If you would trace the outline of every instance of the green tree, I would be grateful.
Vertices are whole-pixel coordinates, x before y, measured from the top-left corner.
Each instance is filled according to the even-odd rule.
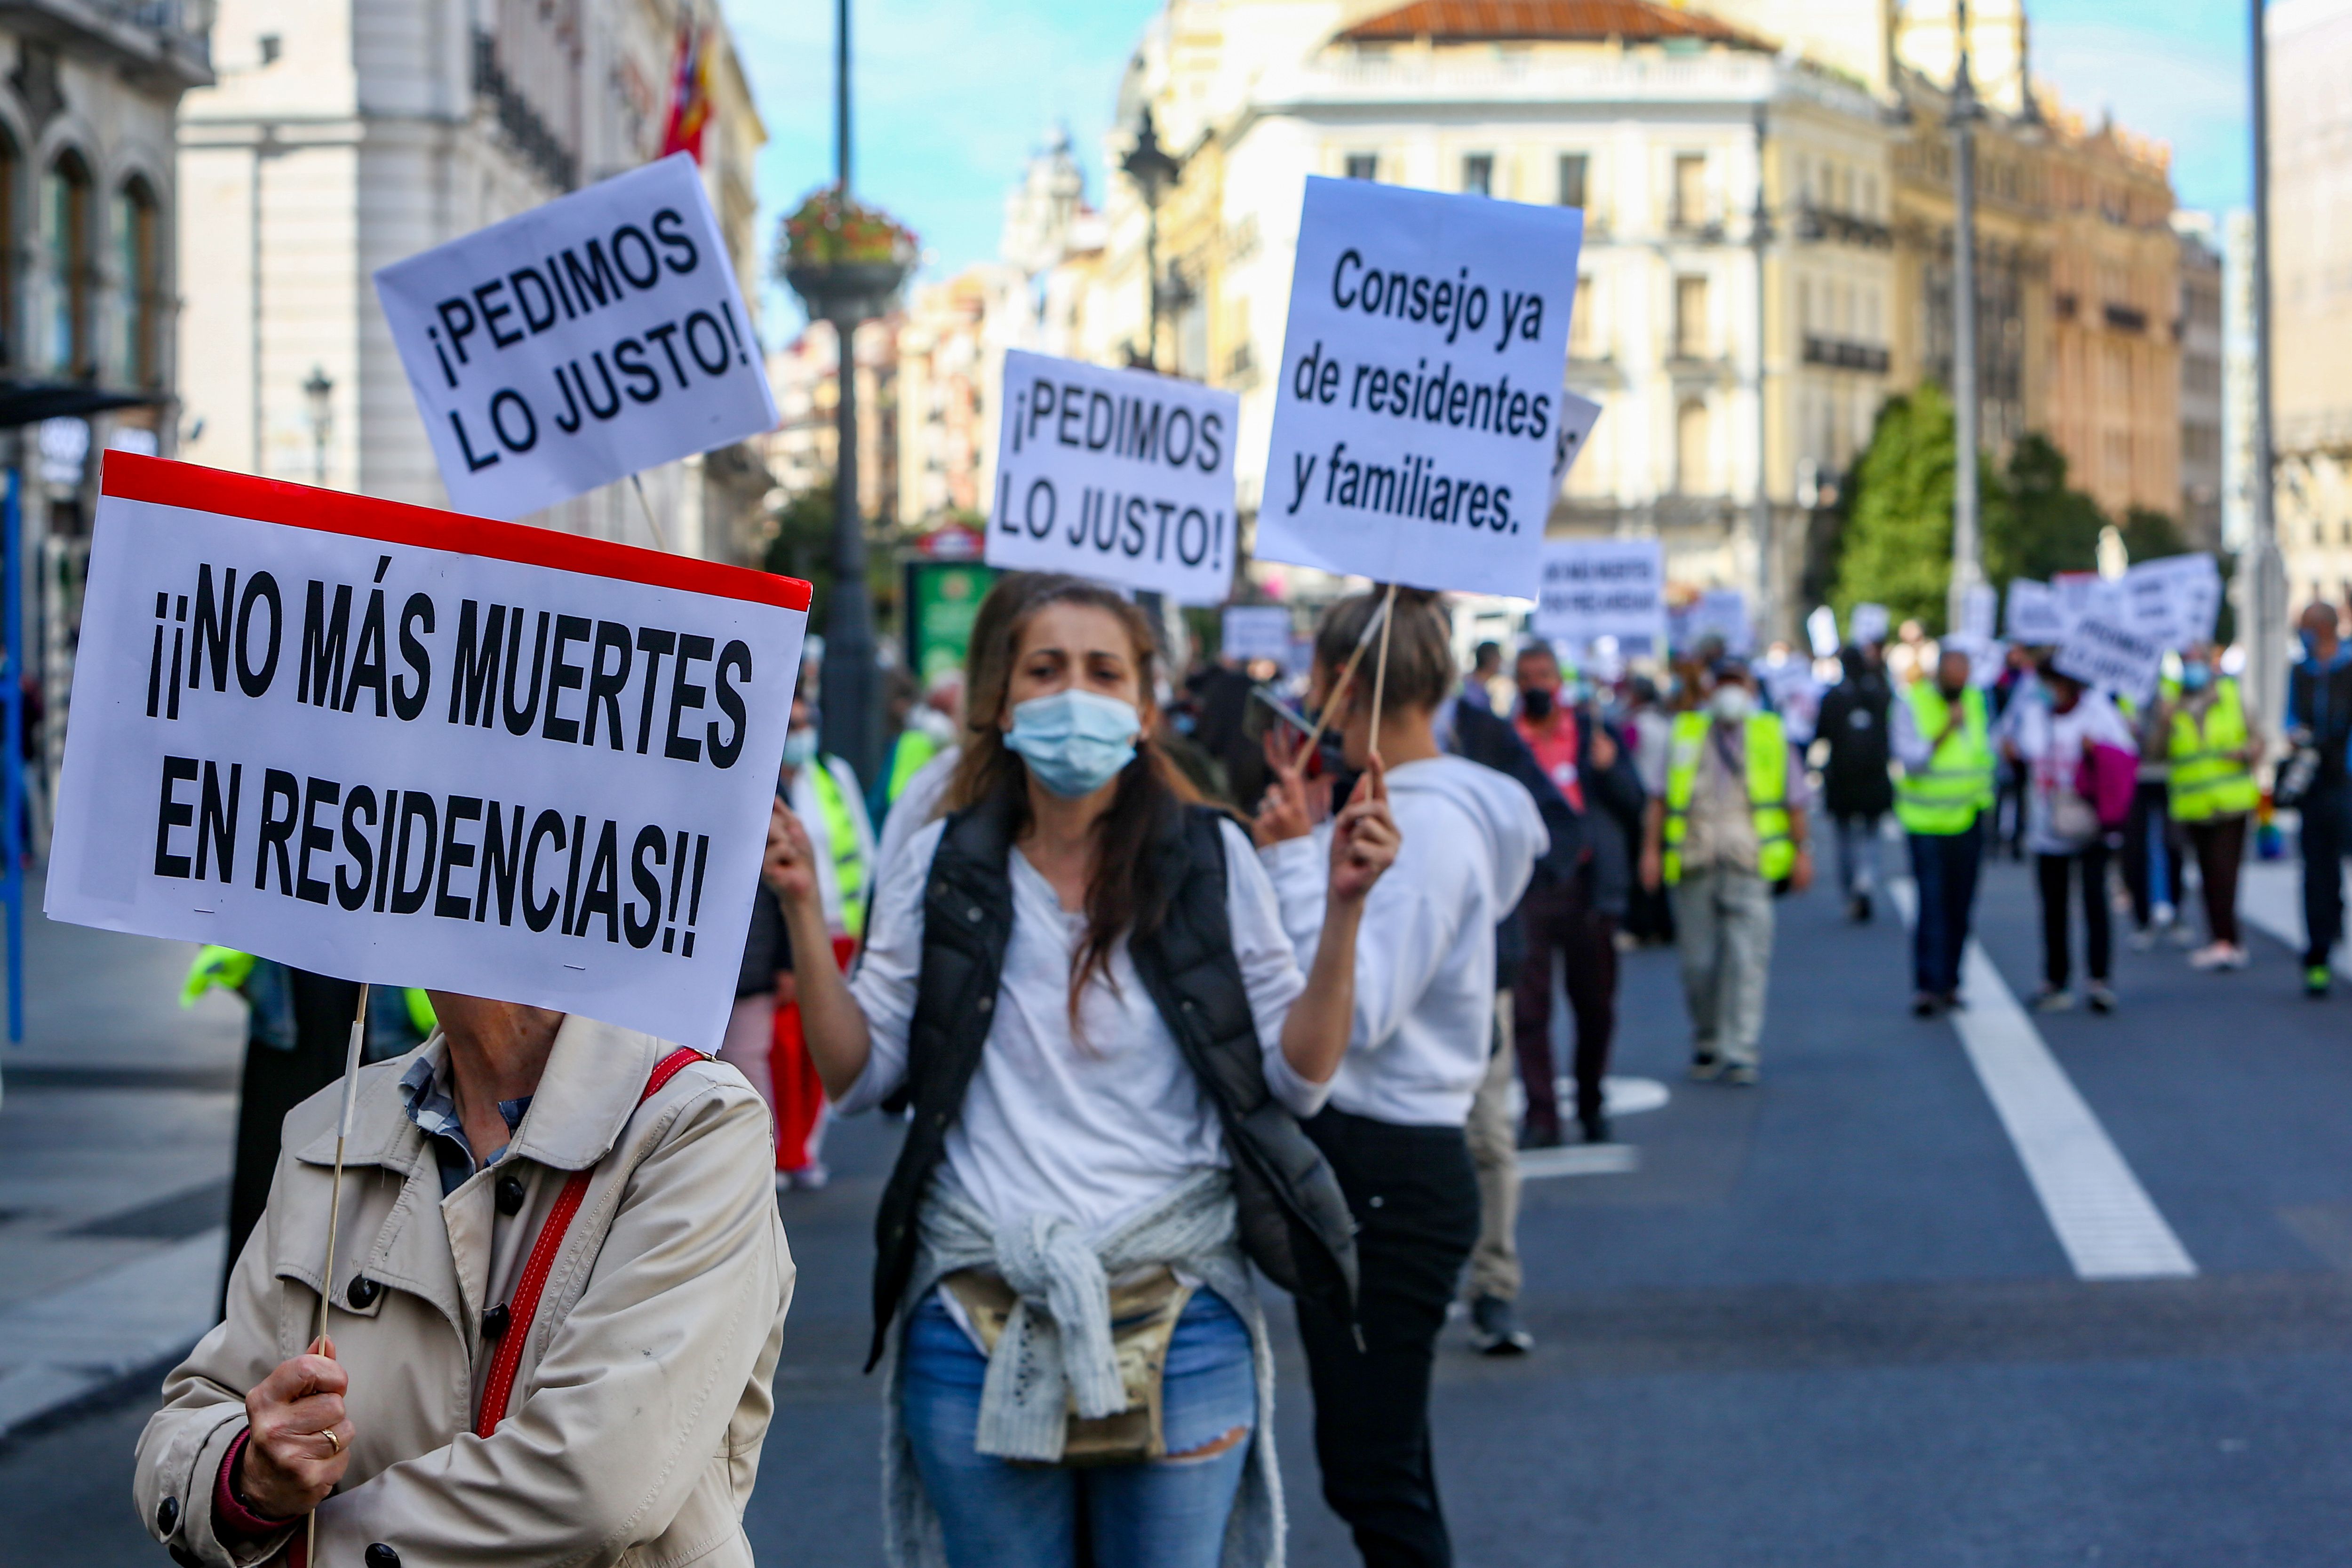
[[[1988,580],[2005,595],[2008,582],[2018,576],[2045,581],[2056,572],[2095,570],[2098,538],[2108,520],[2091,497],[2068,486],[2068,459],[2044,435],[2031,432],[2017,442],[2006,468],[2000,499],[1986,507],[1984,563]]]
[[[2169,514],[2136,505],[2128,510],[2119,530],[2131,563],[2189,553],[2189,544],[2177,521]]]
[[[1950,570],[1954,476],[1954,434],[1951,404],[1939,388],[1927,384],[1890,400],[1880,410],[1870,444],[1856,464],[1845,492],[1839,558],[1830,598],[1843,622],[1858,601],[1884,603],[1897,622],[1914,617],[1933,632],[1943,628]]]

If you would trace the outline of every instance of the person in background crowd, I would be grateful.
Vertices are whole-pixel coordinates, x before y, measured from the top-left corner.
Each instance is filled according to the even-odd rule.
[[[2125,825],[2120,851],[2121,868],[2134,921],[2133,946],[2143,951],[2154,946],[2160,934],[2168,931],[2183,946],[2193,940],[2190,927],[2179,917],[2183,897],[2184,838],[2169,810],[2170,705],[2178,694],[2178,684],[2169,677],[2161,682],[2158,700],[2143,706],[2126,696],[2114,699],[2118,711],[2134,728],[2140,758],[2130,812]]]
[[[1628,709],[1620,727],[1629,742],[1638,779],[1644,791],[1645,804],[1663,800],[1665,788],[1673,715],[1655,681],[1639,674],[1627,682]],[[1649,885],[1637,875],[1631,889],[1625,930],[1641,946],[1672,946],[1676,938],[1669,894],[1663,885]],[[1672,701],[1680,701],[1679,676],[1668,677]]]
[[[1608,1142],[1603,1086],[1615,1025],[1618,975],[1615,927],[1625,914],[1646,798],[1622,737],[1593,712],[1588,692],[1568,692],[1553,649],[1538,642],[1519,651],[1515,671],[1521,699],[1516,727],[1551,784],[1585,821],[1585,852],[1570,875],[1535,878],[1521,908],[1527,950],[1514,983],[1514,1032],[1527,1101],[1525,1146],[1554,1146],[1562,1140],[1551,1051],[1551,994],[1554,973],[1559,971],[1575,1020],[1576,1115],[1586,1143]]]
[[[1402,847],[1392,868],[1367,899],[1358,946],[1360,985],[1348,1051],[1332,1082],[1329,1104],[1306,1126],[1334,1168],[1355,1223],[1362,1286],[1355,1324],[1320,1301],[1300,1299],[1297,1318],[1315,1398],[1315,1438],[1327,1502],[1347,1521],[1368,1564],[1446,1564],[1453,1559],[1433,1466],[1428,1405],[1435,1343],[1480,1225],[1479,1193],[1464,1129],[1491,1060],[1496,998],[1495,926],[1517,902],[1547,842],[1545,822],[1528,789],[1504,774],[1440,750],[1433,717],[1458,681],[1446,619],[1431,594],[1396,592],[1380,722],[1380,755]],[[1259,818],[1265,858],[1296,948],[1309,952],[1324,922],[1322,827],[1311,830],[1295,771]],[[1370,767],[1376,678],[1370,656],[1344,697],[1336,678],[1383,601],[1364,593],[1339,601],[1325,614],[1316,635],[1313,691],[1331,709],[1349,766]]]
[[[957,742],[945,747],[912,776],[900,789],[883,825],[875,862],[877,882],[886,879],[893,863],[910,840],[938,816],[961,755],[961,738],[973,732],[971,716],[965,711]],[[975,612],[967,650],[963,691],[979,690],[996,675],[994,666],[1005,625],[1043,574],[1013,570],[1000,575],[983,596]]]
[[[1840,882],[1851,920],[1863,924],[1873,918],[1874,892],[1880,878],[1879,848],[1882,818],[1894,805],[1894,788],[1890,774],[1890,706],[1893,695],[1885,673],[1882,643],[1841,649],[1842,680],[1822,696],[1816,732],[1828,753],[1823,772],[1824,804],[1834,824]]]
[[[142,1431],[131,1478],[139,1517],[178,1563],[304,1563],[306,1525],[316,1524],[315,1563],[365,1568],[471,1563],[753,1565],[742,1520],[774,1406],[772,1385],[795,1275],[768,1176],[768,1113],[734,1070],[647,1034],[541,1009],[434,990],[435,1034],[417,1051],[360,1071],[334,1255],[327,1248],[342,1090],[321,1090],[287,1116],[270,1201],[235,1267],[226,1316],[163,1381],[162,1407]],[[337,1310],[314,1340],[322,1285]]]
[[[1777,716],[1758,711],[1751,678],[1744,662],[1724,658],[1711,671],[1705,707],[1680,714],[1672,731],[1665,791],[1648,806],[1641,871],[1643,884],[1672,889],[1685,993],[1694,1036],[1692,1078],[1748,1086],[1759,1081],[1759,1049],[1775,924],[1771,900],[1776,883],[1802,893],[1812,881],[1802,768]]]
[[[1228,800],[1245,806],[1262,798],[1269,777],[1251,726],[1252,694],[1258,684],[1247,667],[1223,657],[1193,672],[1184,684],[1195,717],[1190,741],[1217,765]]]
[[[2000,754],[1996,747],[1996,803],[1990,830],[1992,841],[1990,853],[2005,849],[2013,861],[2024,860],[2027,769]],[[2038,658],[2033,649],[2011,644],[2005,653],[2002,669],[1987,695],[1996,728],[2021,693],[2034,688],[2033,673]]]
[[[886,1560],[896,1565],[1239,1565],[1279,1561],[1281,1502],[1271,1418],[1272,1356],[1246,1259],[1336,1322],[1350,1321],[1357,1252],[1332,1170],[1292,1118],[1318,1109],[1340,1064],[1355,1011],[1359,923],[1398,845],[1376,766],[1337,818],[1316,877],[1323,922],[1302,977],[1265,874],[1241,829],[1197,802],[1151,740],[1155,646],[1144,616],[1111,589],[1068,577],[1038,577],[973,660],[971,733],[950,796],[954,814],[919,833],[880,889],[871,944],[853,982],[827,970],[802,985],[813,1054],[844,1112],[908,1103],[913,1113],[877,1217],[873,1363],[885,1360]],[[799,817],[777,810],[765,872],[798,943],[824,940],[823,855]]]
[[[2027,845],[2035,857],[2044,947],[2044,978],[2032,1003],[2040,1011],[2065,1010],[2075,1004],[2068,985],[2071,967],[2068,904],[2070,877],[2080,884],[2085,930],[2086,1000],[2094,1012],[2112,1013],[2117,1001],[2109,983],[2112,941],[2105,879],[2108,848],[2090,777],[2097,747],[2131,754],[2137,745],[2129,727],[2108,697],[2044,663],[2032,689],[2021,695],[2003,716],[1999,739],[2004,753],[2029,770]]]
[[[1933,677],[1911,683],[1893,716],[1893,751],[1903,770],[1895,808],[1908,841],[1917,902],[1914,936],[1915,1015],[1923,1018],[1960,1004],[1959,978],[1983,852],[1982,815],[1993,803],[1994,755],[1984,693],[1970,684],[1971,655],[1948,645],[1940,654]]]
[[[855,771],[844,758],[818,752],[818,715],[805,695],[816,690],[816,674],[810,670],[795,691],[777,793],[806,824],[819,859],[818,885],[824,907],[828,941],[804,949],[786,935],[779,948],[789,964],[795,954],[806,953],[813,967],[828,955],[840,968],[848,967],[864,929],[878,853]],[[769,1100],[776,1113],[778,1186],[814,1189],[824,1186],[830,1174],[819,1156],[826,1106],[819,1074],[805,1047],[796,990],[806,976],[781,976],[772,1021]],[[747,1043],[742,1055],[757,1051]]]
[[[1494,1039],[1486,1071],[1474,1096],[1465,1131],[1480,1195],[1480,1225],[1465,1282],[1473,1344],[1483,1354],[1497,1357],[1524,1354],[1534,1343],[1517,1317],[1516,1303],[1524,1279],[1516,1239],[1522,1180],[1517,1161],[1519,1129],[1511,1102],[1519,1063],[1514,1042],[1513,983],[1522,965],[1527,943],[1521,915],[1537,883],[1556,882],[1572,875],[1584,852],[1584,822],[1545,772],[1513,723],[1460,699],[1458,695],[1441,705],[1432,722],[1441,749],[1517,779],[1535,800],[1550,838],[1547,851],[1538,858],[1528,893],[1495,927],[1496,998]]]
[[[1479,643],[1475,650],[1473,668],[1464,679],[1459,696],[1475,707],[1488,712],[1496,711],[1495,688],[1500,678],[1503,651],[1499,643],[1491,640]]]
[[[869,821],[886,821],[893,804],[915,775],[942,751],[955,745],[961,729],[964,678],[962,670],[950,667],[935,673],[923,686],[921,701],[907,709],[881,774],[868,792],[866,800]]]
[[[2168,818],[2185,830],[2198,857],[2210,944],[2189,956],[2190,967],[2202,970],[2242,970],[2250,960],[2237,921],[2237,891],[2250,820],[2261,799],[2252,768],[2263,753],[2261,737],[2247,716],[2238,682],[2217,672],[2210,645],[2200,644],[2183,654],[2178,697],[2159,706],[2170,761]]]
[[[2311,779],[2299,805],[2305,940],[2303,960],[2305,992],[2315,998],[2326,997],[2330,988],[2331,956],[2343,930],[2342,861],[2352,843],[2352,652],[2340,642],[2336,611],[2319,601],[2305,609],[2298,624],[2305,656],[2290,670],[2284,723],[2290,741],[2306,753]]]

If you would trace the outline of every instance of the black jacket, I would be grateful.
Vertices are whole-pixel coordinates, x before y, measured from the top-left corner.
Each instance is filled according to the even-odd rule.
[[[1824,775],[1823,805],[1832,816],[1874,816],[1893,810],[1894,788],[1889,769],[1891,761],[1890,708],[1894,695],[1883,669],[1866,670],[1857,650],[1847,648],[1842,654],[1845,677],[1822,695],[1815,733],[1829,745]]]
[[[1242,1249],[1275,1283],[1352,1322],[1357,1270],[1350,1213],[1327,1161],[1265,1083],[1259,1043],[1228,927],[1223,816],[1206,808],[1170,809],[1151,844],[1162,907],[1139,913],[1129,946],[1139,977],[1219,1114],[1233,1170]],[[1014,824],[1013,802],[999,797],[950,816],[927,875],[921,964],[903,1095],[913,1115],[877,1212],[870,1370],[884,1351],[887,1327],[910,1281],[919,1248],[918,1215],[990,1032],[1014,913],[1008,865]]]
[[[1457,698],[1453,701],[1448,749],[1454,754],[1509,776],[1529,791],[1549,834],[1549,848],[1537,860],[1528,891],[1563,882],[1575,875],[1585,847],[1584,821],[1546,774],[1511,721]],[[1496,971],[1498,986],[1507,986],[1519,970],[1527,948],[1517,905],[1496,926]]]
[[[2322,666],[2307,656],[2290,668],[2286,712],[2290,729],[2307,730],[2320,762],[2315,782],[2322,787],[2337,788],[2347,780],[2348,747],[2352,747],[2352,661]]]
[[[1624,734],[1587,709],[1573,710],[1579,731],[1580,778],[1585,802],[1582,822],[1590,853],[1582,871],[1590,879],[1589,904],[1596,913],[1622,919],[1630,906],[1647,799]],[[1596,770],[1589,765],[1595,732],[1604,729],[1615,745],[1617,755],[1610,768]]]

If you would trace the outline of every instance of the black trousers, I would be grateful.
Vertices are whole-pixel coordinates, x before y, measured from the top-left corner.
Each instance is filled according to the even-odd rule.
[[[2036,854],[2045,957],[2045,979],[2052,988],[2065,988],[2070,977],[2068,887],[2070,877],[2078,875],[2085,925],[2085,966],[2091,983],[2103,984],[2109,976],[2112,942],[2110,917],[2105,881],[2108,851],[2103,839],[2094,839],[2086,847],[2072,854]]]
[[[1614,943],[1616,921],[1591,907],[1589,876],[1581,875],[1528,893],[1521,905],[1527,954],[1513,985],[1514,1036],[1530,1127],[1557,1132],[1560,1124],[1551,1048],[1552,977],[1556,965],[1563,967],[1564,988],[1577,1026],[1573,1061],[1578,1116],[1584,1120],[1601,1113],[1616,1015],[1618,958]]]
[[[2168,785],[2160,780],[2137,783],[2125,830],[2123,873],[2131,898],[2135,925],[2144,930],[2150,923],[2155,904],[2182,904],[2182,834],[2169,814]],[[2160,848],[2163,876],[2158,877],[2156,861]]]
[[[2343,861],[2349,844],[2346,828],[2347,795],[2352,795],[2352,783],[2337,782],[2314,788],[2302,805],[2300,838],[2304,868],[2303,889],[2307,937],[2304,961],[2306,967],[2325,967],[2344,928]]]
[[[1442,1568],[1453,1561],[1434,1476],[1428,1405],[1435,1343],[1479,1225],[1479,1196],[1464,1132],[1456,1127],[1402,1126],[1327,1109],[1304,1125],[1331,1164],[1356,1222],[1360,1279],[1357,1333],[1336,1314],[1299,1299],[1297,1312],[1315,1401],[1315,1441],[1326,1502],[1349,1524],[1368,1568]]]

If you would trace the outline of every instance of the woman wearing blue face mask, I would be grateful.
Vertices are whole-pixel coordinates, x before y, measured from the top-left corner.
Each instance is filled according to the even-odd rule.
[[[2237,890],[2248,826],[2260,797],[2252,768],[2262,754],[2261,737],[2250,719],[2236,680],[2216,674],[2210,646],[2200,644],[2183,655],[2179,695],[2162,705],[2158,716],[2169,762],[2169,816],[2186,831],[2198,857],[2210,942],[2188,958],[2194,968],[2229,972],[2246,967],[2250,958],[2237,926]]]
[[[1376,774],[1340,815],[1327,863],[1328,925],[1303,977],[1247,836],[1195,800],[1150,740],[1155,657],[1148,622],[1109,589],[1063,578],[1037,584],[968,696],[973,724],[942,821],[924,829],[885,873],[856,979],[804,973],[800,991],[809,1049],[841,1110],[908,1106],[909,1128],[878,1215],[873,1360],[886,1365],[886,1550],[893,1564],[1074,1564],[1082,1531],[1103,1568],[1255,1568],[1279,1556],[1279,1488],[1269,1427],[1272,1357],[1244,1260],[1342,1318],[1353,1313],[1355,1257],[1345,1199],[1294,1117],[1318,1110],[1347,1045],[1362,904],[1399,844]],[[765,869],[796,944],[821,939],[824,920],[806,829],[779,807]]]

